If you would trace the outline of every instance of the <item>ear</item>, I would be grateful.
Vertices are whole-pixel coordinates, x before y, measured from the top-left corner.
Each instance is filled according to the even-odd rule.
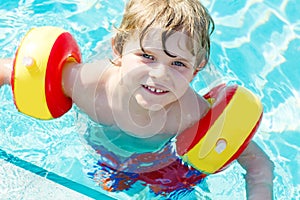
[[[113,53],[114,58],[112,62],[113,62],[115,66],[121,66],[121,56],[120,52],[116,49],[115,44],[115,37],[112,37],[111,41],[111,45]]]
[[[196,76],[198,72],[204,68],[207,63],[207,60],[205,59],[203,59],[199,65],[197,68],[196,66],[196,68],[193,75],[194,75],[194,78]]]
[[[112,37],[111,41],[111,45],[114,55],[114,56],[119,57],[120,57],[120,53],[118,51],[115,46],[115,37]]]

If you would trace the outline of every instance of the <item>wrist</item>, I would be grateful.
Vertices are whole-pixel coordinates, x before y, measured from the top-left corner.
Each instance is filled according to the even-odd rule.
[[[257,199],[272,200],[273,198],[273,183],[266,182],[262,182],[251,186],[250,188],[248,185],[247,190],[247,200],[257,200]]]

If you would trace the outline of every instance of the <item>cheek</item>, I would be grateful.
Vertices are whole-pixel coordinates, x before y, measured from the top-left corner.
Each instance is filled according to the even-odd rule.
[[[187,71],[180,72],[173,70],[172,75],[175,83],[176,83],[183,86],[184,85],[189,85],[193,78],[194,77],[193,72],[192,70],[185,70]]]
[[[132,61],[131,60],[133,59],[129,58],[131,57],[125,56],[123,57],[122,57],[121,61],[121,65],[124,69],[125,68],[129,66],[130,68],[130,65],[129,65]]]
[[[177,75],[174,79],[174,84],[176,89],[175,90],[177,94],[175,95],[181,96],[185,93],[190,86],[190,82],[191,82],[193,78],[193,74],[192,73],[188,73],[186,74],[181,74]]]
[[[134,81],[138,81],[142,79],[147,73],[145,71],[145,67],[136,63],[132,62],[126,62],[128,63],[123,63],[121,67],[121,75],[123,78],[123,80],[125,80],[131,83]]]
[[[139,68],[142,64],[138,58],[139,57],[129,54],[131,55],[126,55],[122,58],[121,62],[122,64],[121,66],[129,70],[136,69],[134,68]]]

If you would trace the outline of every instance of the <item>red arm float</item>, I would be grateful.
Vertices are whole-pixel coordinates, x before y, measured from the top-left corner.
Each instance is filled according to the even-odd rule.
[[[46,26],[32,29],[28,32],[22,41],[16,53],[14,62],[11,82],[15,104],[19,111],[25,114],[41,119],[50,119],[59,117],[69,110],[72,105],[72,100],[64,95],[62,87],[62,72],[64,63],[71,60],[77,62],[81,62],[81,54],[78,46],[72,35],[61,28]]]
[[[176,144],[177,152],[181,158],[195,168],[207,174],[211,174],[220,171],[239,156],[248,145],[255,133],[260,123],[262,117],[263,111],[262,105],[258,98],[248,90],[243,87],[235,85],[230,86],[220,85],[211,90],[209,93],[204,96],[208,101],[212,102],[211,108],[206,115],[195,124],[176,137]]]

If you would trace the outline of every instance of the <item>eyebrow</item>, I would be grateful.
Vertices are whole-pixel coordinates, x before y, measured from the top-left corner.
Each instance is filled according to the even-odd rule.
[[[172,58],[174,58],[179,57],[170,53],[165,49],[163,49],[164,53],[168,56]],[[144,53],[148,52],[152,54],[156,54],[150,50],[147,49],[146,51],[142,46],[141,49]]]
[[[186,62],[191,64],[192,66],[193,64],[193,60],[190,60],[180,56],[174,55],[169,53],[168,51],[164,50],[164,53],[168,56],[172,58],[176,58],[180,61]],[[145,53],[154,54],[156,53],[148,49],[145,50],[144,48],[140,49]]]
[[[172,54],[166,49],[166,45],[165,42],[162,42],[162,47],[165,54],[172,58],[176,58],[177,56]],[[140,47],[143,52],[145,52],[145,50],[141,42],[140,43]],[[146,50],[150,52],[152,51]]]

